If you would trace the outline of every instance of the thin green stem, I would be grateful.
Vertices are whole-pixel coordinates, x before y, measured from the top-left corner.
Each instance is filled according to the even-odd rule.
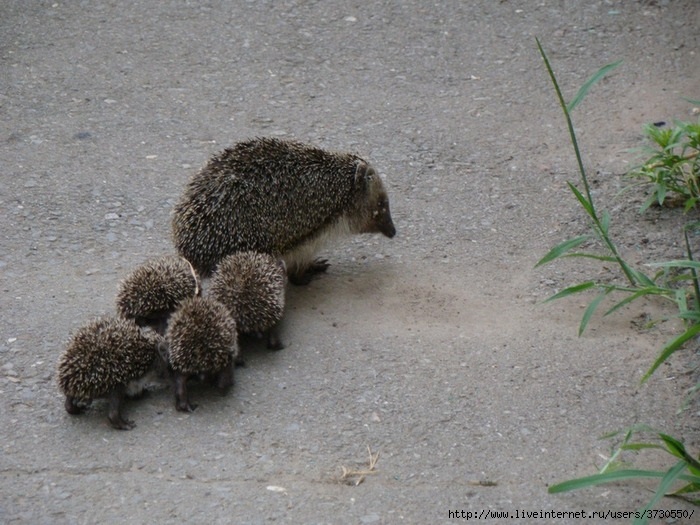
[[[575,133],[572,120],[554,73],[549,61],[542,47],[538,38],[536,38],[537,45],[555,89],[556,95],[564,113],[579,169],[581,173],[587,199],[593,210],[593,215],[597,220],[597,214],[595,210],[594,203],[590,190],[582,160]]]
[[[698,277],[697,272],[695,267],[691,266],[690,268],[692,276],[692,281],[694,290],[695,298],[694,296],[695,310],[700,312],[700,285],[698,281]],[[684,232],[686,248],[689,261],[693,261],[693,256],[688,236],[687,228]]]
[[[633,273],[625,261],[620,256],[614,244],[609,237],[596,211],[586,174],[571,117],[552,68],[544,50],[538,38],[536,38],[537,45],[546,67],[565,116],[570,136],[584,188],[589,209],[588,211],[596,230],[625,275],[631,286],[635,286],[638,282]]]

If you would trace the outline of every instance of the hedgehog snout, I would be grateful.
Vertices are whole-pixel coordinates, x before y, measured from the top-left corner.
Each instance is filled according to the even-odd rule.
[[[385,206],[373,212],[371,222],[368,229],[368,232],[375,233],[381,233],[389,238],[393,238],[396,234],[396,229],[391,217],[390,211],[389,211],[388,202]]]

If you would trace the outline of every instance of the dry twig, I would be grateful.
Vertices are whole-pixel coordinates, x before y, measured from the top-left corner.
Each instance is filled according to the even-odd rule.
[[[363,482],[366,476],[376,472],[375,467],[379,457],[379,452],[373,454],[369,446],[367,446],[369,457],[369,464],[367,469],[355,470],[348,469],[344,466],[341,466],[342,472],[340,479],[350,485],[356,486]]]

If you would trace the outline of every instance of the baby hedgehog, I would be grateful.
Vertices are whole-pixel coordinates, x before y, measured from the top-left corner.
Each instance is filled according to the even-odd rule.
[[[263,334],[267,336],[267,348],[278,351],[284,347],[276,332],[276,327],[282,318],[285,301],[285,286],[286,282],[284,262],[268,254],[253,252],[242,252],[225,257],[220,263],[212,278],[210,292],[214,298],[226,306],[236,322],[239,334]]]
[[[222,258],[235,252],[252,251],[267,253],[284,259],[291,283],[307,284],[315,274],[327,270],[327,261],[313,259],[323,243],[345,234],[368,233],[382,233],[391,239],[396,232],[390,213],[387,193],[380,177],[366,161],[353,154],[329,152],[301,143],[270,138],[258,138],[239,143],[215,156],[190,181],[181,199],[175,208],[172,222],[174,243],[179,253],[189,261],[202,276],[209,276]]]
[[[193,297],[184,300],[170,319],[166,333],[168,363],[173,375],[177,410],[191,412],[197,407],[189,403],[186,384],[189,377],[200,376],[212,379],[223,392],[233,384],[233,374],[234,362],[238,356],[237,332],[235,322],[224,305],[211,298]]]
[[[168,319],[170,315],[184,299],[198,295],[200,291],[199,282],[192,266],[183,258],[173,255],[153,259],[136,268],[121,284],[117,296],[117,310],[124,319],[132,319],[140,326],[149,326],[162,335],[165,331]]]
[[[80,414],[93,399],[105,398],[109,400],[109,421],[114,429],[129,430],[135,426],[133,422],[123,418],[121,408],[125,394],[132,395],[139,392],[131,392],[131,387],[157,366],[157,357],[162,338],[154,333],[142,333],[138,326],[131,321],[110,317],[104,317],[94,320],[77,330],[60,358],[58,365],[58,384],[65,396],[65,410],[71,414]]]

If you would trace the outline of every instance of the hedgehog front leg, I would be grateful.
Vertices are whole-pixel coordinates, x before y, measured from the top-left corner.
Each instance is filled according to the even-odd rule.
[[[130,430],[134,428],[135,424],[133,421],[123,418],[121,411],[122,406],[125,395],[123,388],[120,387],[113,390],[109,395],[109,408],[108,417],[112,427],[119,430]]]
[[[281,350],[285,347],[279,336],[278,329],[278,325],[276,325],[267,330],[266,334],[267,344],[267,349],[275,351]]]
[[[186,383],[187,385],[188,375],[178,372],[174,372],[174,383],[176,402],[176,410],[184,412],[192,412],[197,408],[197,404],[190,404],[188,397],[187,388]]]
[[[67,396],[64,405],[67,412],[72,415],[76,415],[84,413],[85,408],[84,406],[80,406],[73,397]]]
[[[289,269],[288,276],[289,282],[295,285],[308,285],[316,274],[325,273],[330,265],[326,259],[315,259],[313,262],[306,266],[300,267],[297,266],[294,270]]]

